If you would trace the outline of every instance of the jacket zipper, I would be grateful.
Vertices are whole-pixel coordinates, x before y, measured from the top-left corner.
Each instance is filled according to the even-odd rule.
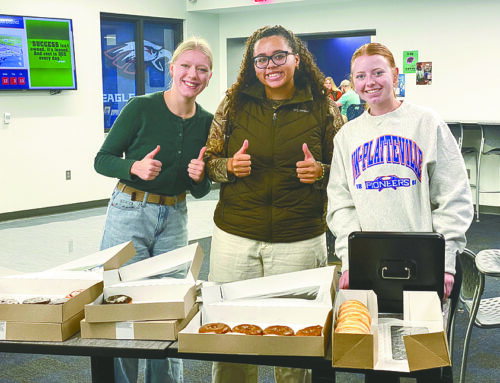
[[[274,163],[275,140],[275,133],[276,135],[275,129],[273,130],[272,141],[273,165],[272,163],[273,172],[271,172],[270,188],[269,193],[270,197],[270,201],[269,202],[271,207],[269,211],[271,216],[269,219],[270,226],[269,227],[269,236],[271,244],[274,240],[273,231],[273,218],[272,216],[274,212],[272,207],[273,195]],[[273,128],[275,128],[276,128],[277,124],[277,112],[278,108],[276,108],[273,113],[273,123],[272,121]]]

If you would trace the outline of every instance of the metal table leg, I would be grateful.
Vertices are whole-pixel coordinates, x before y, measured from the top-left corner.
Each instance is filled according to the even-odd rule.
[[[91,356],[91,367],[92,383],[115,383],[114,374],[114,357],[103,357]]]

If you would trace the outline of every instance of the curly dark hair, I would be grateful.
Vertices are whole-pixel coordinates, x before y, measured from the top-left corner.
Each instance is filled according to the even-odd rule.
[[[303,42],[290,31],[279,25],[263,27],[254,32],[246,41],[246,48],[236,82],[227,90],[229,118],[232,119],[236,110],[240,109],[244,101],[244,97],[242,90],[254,84],[259,81],[255,72],[253,56],[254,48],[255,44],[260,40],[267,37],[276,36],[282,36],[287,42],[294,53],[300,55],[300,63],[294,74],[294,83],[297,88],[302,88],[308,85],[311,87],[313,98],[316,102],[322,102],[327,103],[327,95],[324,88],[324,75],[319,69],[315,63],[312,55],[305,46]]]

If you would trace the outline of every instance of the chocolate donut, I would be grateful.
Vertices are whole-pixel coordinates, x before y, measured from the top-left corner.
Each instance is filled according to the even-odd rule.
[[[263,331],[259,326],[250,324],[242,324],[234,327],[233,326],[232,332],[244,334],[249,335],[263,335]]]
[[[270,335],[287,336],[291,336],[295,335],[294,330],[291,328],[287,326],[279,325],[272,325],[274,326],[269,326],[264,329],[263,334],[264,335]]]
[[[231,328],[227,325],[223,323],[207,323],[199,328],[199,333],[209,333],[224,334],[231,331]]]
[[[24,300],[22,303],[25,304],[46,304],[50,303],[50,298],[42,297],[32,297],[34,298],[29,298]]]
[[[132,302],[132,298],[126,295],[119,294],[121,295],[116,295],[110,296],[104,299],[104,303],[107,304],[127,304]]]
[[[319,325],[314,325],[316,326],[311,326],[301,329],[297,331],[296,336],[321,336],[323,327]]]

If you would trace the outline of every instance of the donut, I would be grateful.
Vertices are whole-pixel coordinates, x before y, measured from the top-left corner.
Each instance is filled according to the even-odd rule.
[[[296,336],[321,336],[323,327],[319,325],[315,325],[317,326],[311,326],[301,329],[297,331]]]
[[[350,319],[355,319],[360,321],[367,325],[369,327],[371,324],[371,319],[370,315],[364,312],[358,312],[344,312],[337,317],[337,323],[342,322],[345,320]]]
[[[34,298],[29,298],[24,300],[22,303],[25,304],[46,304],[50,303],[50,298],[40,297],[32,297]]]
[[[55,305],[63,304],[69,300],[68,298],[54,298],[56,299],[51,299],[50,303],[48,304]]]
[[[209,333],[224,334],[231,331],[231,328],[227,325],[223,323],[207,323],[199,328],[198,332],[201,333]]]
[[[126,295],[112,295],[114,296],[110,296],[104,299],[104,303],[107,304],[123,304],[130,303],[132,302],[132,298]]]
[[[363,310],[369,312],[368,309],[365,304],[357,300],[345,300],[339,307],[339,312],[347,308],[352,307],[357,307],[361,310]]]
[[[263,331],[263,335],[269,335],[288,336],[292,336],[295,334],[293,329],[287,326],[279,325],[272,325],[274,326],[269,326],[264,329]]]
[[[356,304],[352,304],[354,305],[341,306],[339,309],[339,314],[350,312],[356,312],[365,313],[369,315],[369,311],[366,306],[360,306]]]
[[[17,300],[9,298],[0,298],[0,304],[19,304],[19,302]]]
[[[233,326],[232,332],[244,334],[249,335],[263,335],[263,331],[259,326],[250,324],[242,324],[234,327]]]
[[[347,300],[340,305],[337,316],[337,325],[335,329],[335,333],[351,333],[370,334],[371,316],[367,307],[362,302],[355,300]]]
[[[370,327],[361,321],[354,319],[346,319],[346,320],[337,325],[335,332],[340,333],[362,333],[366,334],[370,333]]]
[[[67,294],[65,298],[71,299],[70,298],[74,297],[84,291],[86,289],[77,289],[79,290],[75,290],[71,292],[68,295]]]

